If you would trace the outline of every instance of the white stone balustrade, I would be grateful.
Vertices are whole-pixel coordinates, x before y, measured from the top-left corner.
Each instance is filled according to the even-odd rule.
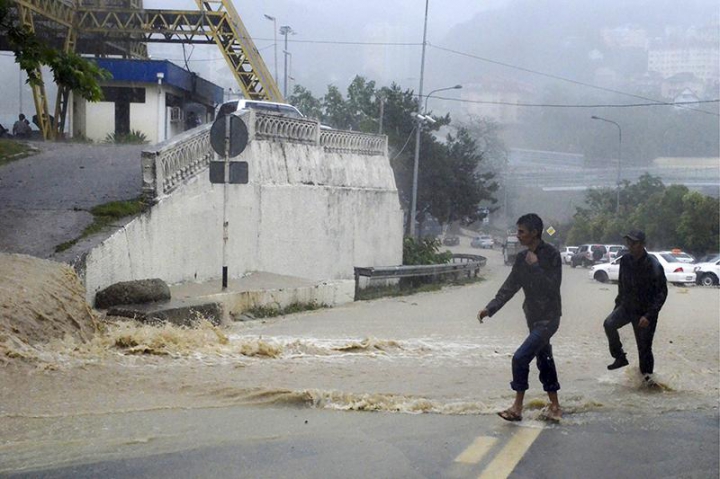
[[[207,168],[214,155],[210,142],[210,123],[183,133],[171,139],[153,146],[142,153],[143,182],[143,190],[146,201],[152,202],[169,193],[184,181],[192,177]],[[299,143],[321,147],[326,153],[355,154],[370,156],[387,156],[387,137],[383,135],[375,135],[341,130],[323,129],[317,120],[291,118],[260,113],[251,110],[244,118],[249,124],[249,141],[265,141]]]

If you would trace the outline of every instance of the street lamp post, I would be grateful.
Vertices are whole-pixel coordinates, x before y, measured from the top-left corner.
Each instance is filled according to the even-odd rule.
[[[271,16],[264,13],[265,18],[273,22],[274,40],[274,75],[276,83],[280,82],[279,81],[278,74],[277,44],[277,34],[278,32],[276,24],[276,17]]]
[[[288,74],[288,34],[296,34],[291,27],[286,25],[280,27],[280,33],[285,36],[284,41],[284,88],[283,95],[286,100],[287,98]]]
[[[437,92],[455,89],[462,89],[462,85],[459,84],[451,87],[440,88],[440,89],[433,90],[425,97],[424,112],[427,112],[427,106],[429,98],[435,93]]]
[[[414,154],[413,177],[412,194],[411,209],[409,231],[409,236],[415,237],[415,226],[417,202],[418,181],[419,159],[420,148],[421,128],[423,121],[428,121],[424,114],[427,110],[427,103],[432,94],[441,91],[456,89],[461,89],[463,86],[458,84],[451,87],[446,87],[432,90],[425,98],[424,108],[420,109],[422,94],[419,95],[418,102],[419,112],[415,117],[417,122],[416,129],[416,145]]]
[[[618,155],[618,165],[617,169],[616,192],[617,193],[616,200],[616,216],[619,215],[620,205],[620,191],[622,156],[622,131],[620,126],[617,122],[607,119],[593,115],[590,119],[598,120],[610,123],[615,125],[618,129],[619,136]]]

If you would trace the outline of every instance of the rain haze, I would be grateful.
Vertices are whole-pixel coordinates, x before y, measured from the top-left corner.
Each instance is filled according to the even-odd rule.
[[[0,0],[0,15],[0,125],[0,366],[0,476],[12,478],[170,477],[415,478],[707,478],[720,476],[720,12],[716,0],[676,0],[296,1],[232,2],[253,43],[221,27],[233,14],[207,15],[226,54],[215,44],[159,43],[163,20],[144,23],[148,58],[121,58],[122,37],[92,37],[92,23],[78,24],[79,48],[116,52],[92,60],[111,74],[93,79],[102,99],[76,87],[61,114],[51,69],[43,66],[48,110],[38,119],[34,94],[11,49],[12,20],[34,0]],[[142,0],[145,9],[199,11],[195,0]],[[36,29],[53,23],[42,5],[34,9]],[[255,47],[272,79],[265,78],[249,47]],[[112,23],[103,34],[119,35],[124,28]],[[229,0],[207,1],[208,11]],[[163,41],[177,39],[168,27]]]

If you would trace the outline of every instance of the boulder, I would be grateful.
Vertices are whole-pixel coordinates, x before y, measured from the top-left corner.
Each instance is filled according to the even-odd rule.
[[[149,279],[121,282],[113,284],[97,293],[95,299],[95,307],[102,309],[106,309],[110,307],[119,305],[138,304],[170,300],[171,294],[168,285],[161,279],[153,278],[155,279]]]

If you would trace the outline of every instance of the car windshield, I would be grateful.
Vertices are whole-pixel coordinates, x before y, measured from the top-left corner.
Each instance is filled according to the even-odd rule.
[[[680,262],[680,260],[674,255],[670,253],[663,253],[659,255],[668,262],[671,263],[676,262]]]

